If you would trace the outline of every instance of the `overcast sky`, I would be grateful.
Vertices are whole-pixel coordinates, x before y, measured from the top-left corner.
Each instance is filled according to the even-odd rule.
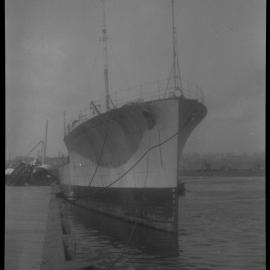
[[[82,108],[87,107],[91,99],[96,99],[104,93],[104,87],[102,67],[102,47],[100,42],[102,19],[102,7],[99,0],[6,0],[6,154],[11,152],[13,156],[26,154],[42,137],[44,133],[46,118],[49,122],[48,152],[50,156],[66,151],[63,141],[63,111],[67,112],[67,118],[71,119]],[[265,33],[266,29],[265,8],[265,0],[175,0],[175,8],[180,64],[183,78],[200,85],[203,89],[208,110],[208,115],[194,131],[186,144],[185,152],[244,152],[251,153],[265,150]],[[172,60],[171,53],[170,0],[107,0],[106,6],[109,41],[109,59],[111,86],[114,90],[126,88],[145,82],[168,78]]]

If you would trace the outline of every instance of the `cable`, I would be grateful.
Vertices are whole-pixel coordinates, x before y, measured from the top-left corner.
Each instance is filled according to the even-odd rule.
[[[162,142],[158,144],[154,145],[153,146],[148,148],[136,162],[127,170],[121,175],[108,185],[103,187],[100,188],[102,188],[101,190],[106,190],[108,188],[119,181],[126,175],[135,167],[136,167],[139,162],[151,151],[156,148],[166,143],[178,135],[179,132],[176,132],[176,133],[172,135]],[[89,195],[85,195],[87,196],[79,196],[74,200],[77,201],[79,199],[86,197],[89,197]],[[97,191],[93,193],[95,193],[99,191],[101,191],[99,190],[95,190]]]
[[[100,165],[101,157],[102,159],[104,149],[106,142],[109,132],[109,127],[108,125],[107,129],[104,139],[101,151],[99,157],[97,164],[95,168],[95,170],[92,176],[90,181],[89,182],[88,186],[92,186],[91,185],[96,175],[98,169]]]
[[[94,173],[93,173],[91,178],[88,184],[89,188],[90,187],[93,181],[94,180],[99,167],[100,167],[100,162],[103,155],[104,148],[106,143],[109,132],[109,125],[112,118],[110,116],[108,121],[107,119],[107,127],[106,132],[103,143],[101,151],[99,156],[98,161],[95,168]],[[76,197],[78,198],[74,198],[74,202],[75,202],[79,199],[85,197],[83,196],[78,197],[80,196]],[[89,196],[84,196],[87,197]]]
[[[111,265],[107,268],[107,270],[111,270],[114,265],[123,257],[124,253],[123,251],[122,251],[119,257],[115,259]],[[136,223],[134,223],[132,231],[126,244],[126,246],[128,246],[130,241],[131,241],[132,238],[135,231],[137,225],[137,221],[134,222]]]
[[[159,147],[168,142],[178,135],[179,133],[179,131],[178,131],[172,135],[160,143],[159,143],[148,148],[134,164],[127,170],[121,175],[108,185],[100,188],[103,190],[105,190],[113,185],[119,181],[130,172],[133,168],[137,166],[137,165],[149,152],[158,147]],[[189,124],[190,120],[191,119],[187,119],[186,121],[187,122],[183,124],[182,129],[187,125]],[[75,201],[76,201],[81,198],[88,197],[90,196],[88,195],[84,196],[81,196],[76,198]],[[99,190],[95,190],[97,191],[93,193],[95,193],[99,191],[101,191]]]
[[[160,143],[154,145],[148,148],[134,164],[127,170],[121,175],[108,185],[104,187],[103,191],[119,181],[133,169],[148,153],[154,149],[163,145],[171,140],[179,134],[179,131],[178,131]],[[119,257],[115,259],[107,269],[107,270],[111,270],[114,265],[123,257],[124,253],[123,251],[122,251]],[[129,245],[135,231],[137,224],[137,220],[135,220],[132,231],[126,244],[127,245]],[[103,154],[103,149],[106,142],[107,137],[108,133],[108,129],[106,135],[104,138],[104,140],[101,153],[99,159],[100,162],[100,159]],[[99,161],[94,172],[94,173],[91,179],[90,186],[96,174],[97,170],[99,166]],[[146,178],[144,183],[144,187],[146,186],[148,175],[148,168],[149,164],[147,161],[147,171]],[[183,129],[189,122],[190,121],[186,121],[182,127]],[[81,198],[84,198],[82,197],[77,197],[76,201]],[[149,142],[150,144],[150,139]]]
[[[178,133],[177,131],[176,133],[172,135],[168,138],[162,142],[158,144],[154,145],[146,150],[140,158],[126,171],[119,177],[117,178],[112,182],[108,185],[103,188],[108,188],[119,181],[133,169],[146,155],[149,152],[158,147],[166,143],[172,139],[179,134]]]
[[[135,220],[132,231],[126,244],[126,246],[128,246],[132,238],[136,228],[137,224],[137,220]],[[146,173],[144,183],[144,188],[145,188],[147,183],[149,172],[149,158],[147,158],[147,162]],[[107,270],[111,270],[114,265],[123,257],[124,253],[123,251],[122,251],[119,257],[111,264]],[[149,144],[150,146],[151,137],[151,133],[149,133]]]
[[[171,75],[172,77],[171,73],[173,72],[173,64],[170,70],[166,85],[166,86],[163,97],[166,98],[168,90],[169,90],[169,86],[171,79]]]

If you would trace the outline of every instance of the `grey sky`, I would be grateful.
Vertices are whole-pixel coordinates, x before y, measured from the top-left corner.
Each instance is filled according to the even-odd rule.
[[[14,155],[25,154],[43,137],[46,119],[49,120],[48,155],[57,155],[59,151],[66,151],[62,141],[63,133],[63,111],[67,111],[67,117],[72,118],[82,108],[87,107],[91,99],[99,97],[104,90],[102,67],[102,47],[100,43],[102,18],[100,0],[6,0],[6,153],[10,152]],[[265,78],[265,0],[175,0],[175,8],[181,70],[183,77],[199,85],[203,88],[208,109],[208,115],[192,134],[186,146],[185,152],[255,152],[264,150]],[[170,0],[107,0],[106,6],[109,40],[109,58],[111,87],[116,90],[130,87],[146,82],[167,78],[172,61],[171,57]]]

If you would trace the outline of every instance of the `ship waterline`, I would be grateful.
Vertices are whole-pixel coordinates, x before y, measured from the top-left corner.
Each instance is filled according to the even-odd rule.
[[[168,98],[142,102],[131,103],[98,115],[82,123],[65,136],[64,140],[69,152],[69,163],[59,168],[59,173],[64,192],[69,192],[71,187],[76,203],[91,210],[95,210],[130,221],[171,232],[176,232],[177,223],[177,205],[176,201],[179,178],[179,160],[185,143],[192,131],[205,116],[207,111],[205,106],[196,100],[173,96]]]

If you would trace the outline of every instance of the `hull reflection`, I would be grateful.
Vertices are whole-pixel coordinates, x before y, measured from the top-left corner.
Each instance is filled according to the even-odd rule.
[[[85,230],[94,232],[99,238],[107,238],[107,241],[113,246],[120,244],[129,249],[135,249],[145,254],[161,258],[175,258],[179,257],[179,251],[177,235],[170,234],[143,226],[135,223],[130,223],[95,212],[73,205],[69,206],[69,212],[74,224],[82,225],[85,229]]]

